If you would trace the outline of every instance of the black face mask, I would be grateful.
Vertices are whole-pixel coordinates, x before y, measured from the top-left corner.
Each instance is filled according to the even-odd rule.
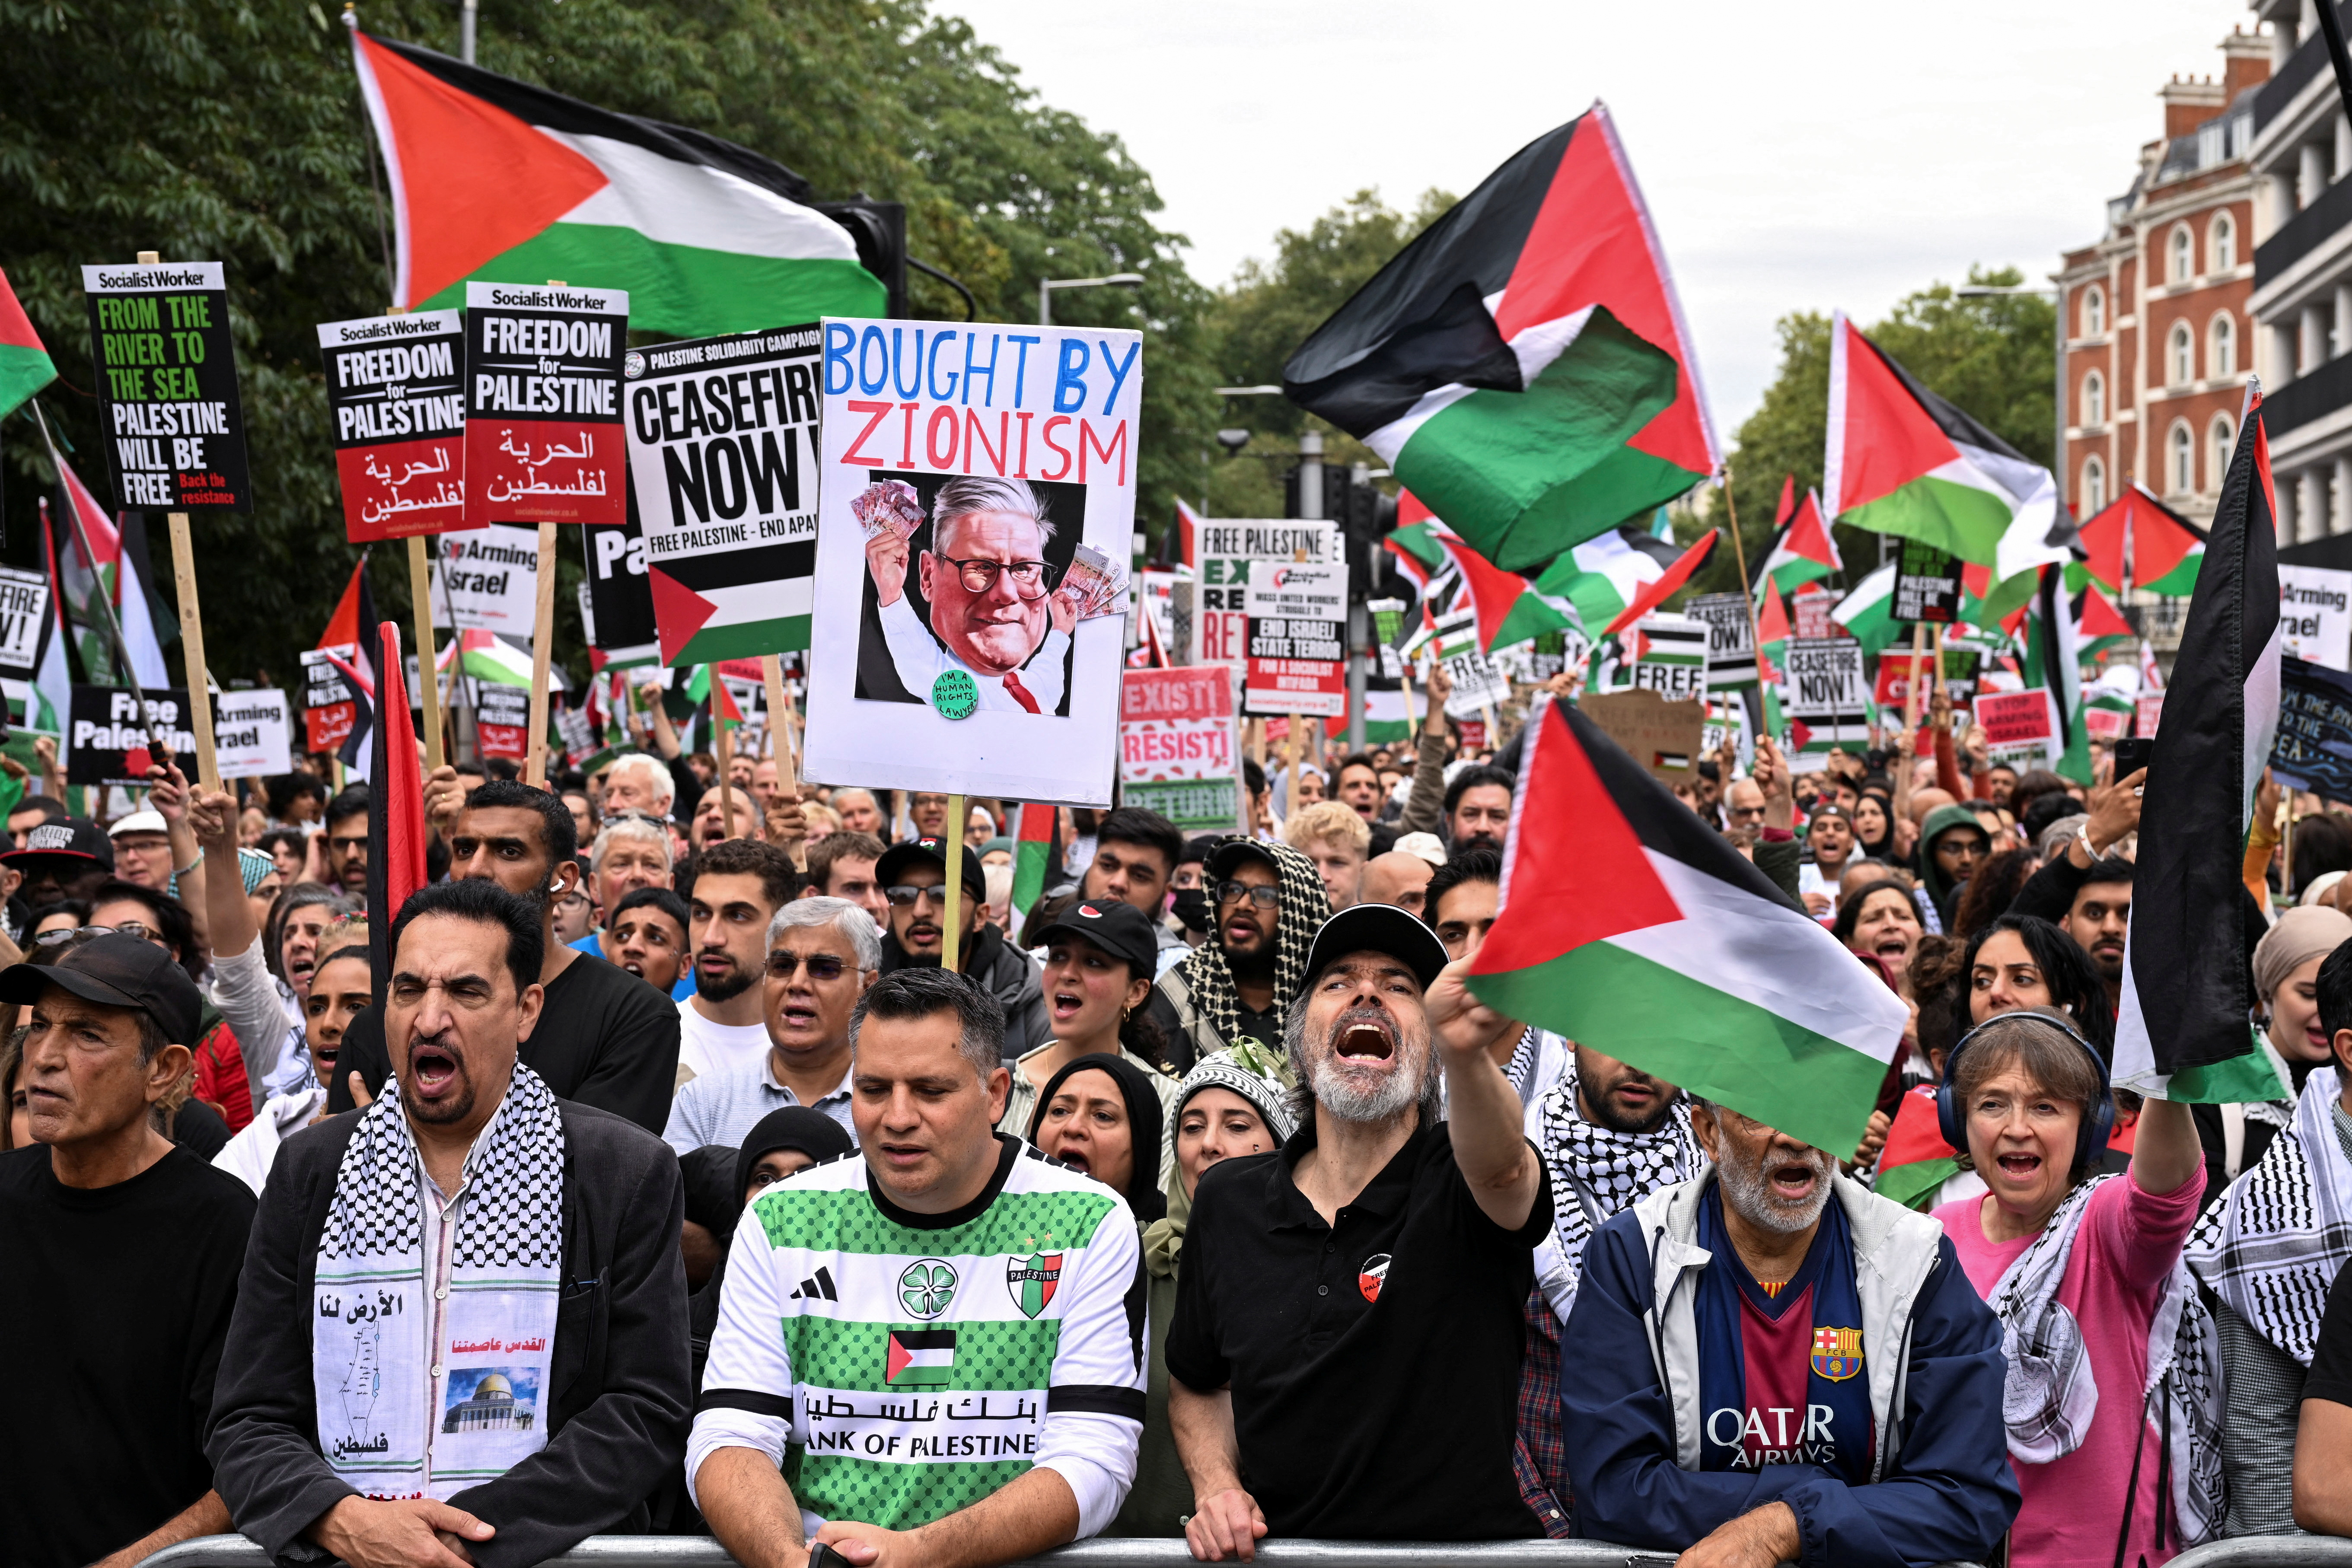
[[[1174,896],[1172,911],[1181,925],[1189,931],[1204,932],[1211,929],[1212,912],[1206,889],[1202,888],[1177,889]]]

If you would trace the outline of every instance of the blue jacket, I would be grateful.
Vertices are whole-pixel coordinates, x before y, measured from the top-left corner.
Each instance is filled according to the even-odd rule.
[[[1671,1553],[1685,1550],[1727,1521],[1777,1500],[1796,1513],[1807,1568],[1906,1568],[1985,1558],[2008,1529],[2020,1505],[2000,1408],[2006,1365],[1999,1324],[1967,1279],[1939,1226],[1840,1176],[1832,1181],[1852,1232],[1877,1446],[1871,1485],[1851,1485],[1817,1465],[1770,1465],[1757,1472],[1702,1472],[1698,1468],[1700,1419],[1696,1277],[1713,1258],[1695,1239],[1699,1200],[1716,1175],[1712,1169],[1696,1180],[1654,1193],[1602,1226],[1587,1247],[1580,1286],[1563,1334],[1562,1407],[1579,1535]]]

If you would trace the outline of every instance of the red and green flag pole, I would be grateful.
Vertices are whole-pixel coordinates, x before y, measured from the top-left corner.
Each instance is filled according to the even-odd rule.
[[[1016,836],[1015,869],[1010,901],[1014,912],[1024,918],[1042,895],[1046,880],[1056,808],[1049,805],[1025,804],[1020,808]]]

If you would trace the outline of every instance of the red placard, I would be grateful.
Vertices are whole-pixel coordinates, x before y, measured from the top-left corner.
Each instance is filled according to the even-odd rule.
[[[1801,586],[1789,600],[1794,637],[1801,638],[1826,638],[1840,635],[1833,626],[1831,614],[1839,601],[1834,593],[1818,584],[1808,584]]]
[[[466,518],[468,527],[497,521],[622,525],[626,521],[625,447],[620,397],[629,299],[625,291],[469,281],[467,324]]]
[[[2037,688],[2013,692],[1979,694],[1975,710],[1976,721],[1985,730],[1989,746],[1994,749],[2050,742],[2053,735],[2049,701],[2045,689]]]
[[[347,535],[352,542],[372,542],[446,531],[464,526],[465,453],[464,343],[459,314],[448,310],[325,323],[319,328]]]

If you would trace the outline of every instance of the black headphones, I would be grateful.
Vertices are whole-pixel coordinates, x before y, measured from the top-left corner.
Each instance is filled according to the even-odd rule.
[[[1997,1024],[2032,1020],[2052,1027],[2082,1047],[2098,1072],[2099,1098],[2092,1112],[2079,1126],[2076,1151],[2070,1170],[2084,1169],[2107,1144],[2115,1123],[2115,1108],[2108,1066],[2085,1037],[2070,1021],[2041,1012],[2021,1010],[2000,1013],[1969,1029],[1948,1052],[1936,1100],[1939,1130],[1948,1146],[1964,1152],[1969,1149],[1964,1109],[1957,1102],[1956,1070],[1963,1050],[1979,1035]]]

